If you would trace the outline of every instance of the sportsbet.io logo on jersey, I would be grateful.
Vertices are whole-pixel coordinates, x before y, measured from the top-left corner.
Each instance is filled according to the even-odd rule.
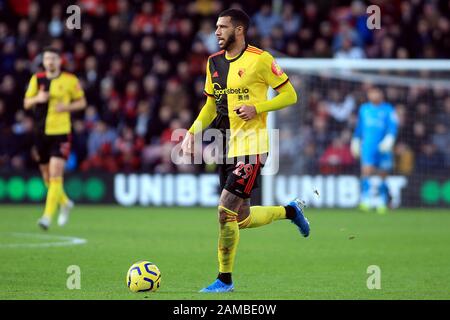
[[[222,89],[219,83],[213,83],[213,90],[214,90],[213,94],[216,100],[216,103],[220,103],[222,100],[222,96],[224,95],[228,95],[233,94],[238,95],[238,100],[241,101],[245,101],[250,99],[249,96],[249,89],[245,87],[243,88],[226,88]]]

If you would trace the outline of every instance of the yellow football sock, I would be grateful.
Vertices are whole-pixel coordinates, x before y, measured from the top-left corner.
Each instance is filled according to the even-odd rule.
[[[56,178],[50,178],[49,186],[47,195],[45,208],[44,211],[44,217],[46,217],[50,219],[51,220],[54,215],[56,211],[56,209],[61,197],[62,187],[62,180],[61,176]]]
[[[260,227],[261,226],[272,223],[273,221],[282,219],[286,219],[286,209],[282,206],[250,206],[250,212],[249,216],[245,219],[239,222],[239,229]]]
[[[63,187],[62,186],[61,198],[60,196],[59,204],[64,206],[65,205],[68,203],[69,199],[66,193],[65,192]],[[49,182],[46,180],[44,180],[44,184],[48,190],[49,187]],[[63,186],[62,177],[61,179],[61,183]]]
[[[62,183],[61,191],[60,200],[59,199],[59,204],[64,206],[68,203],[69,199],[67,195],[64,190],[63,185]]]
[[[219,271],[221,273],[231,273],[233,269],[237,246],[239,241],[239,229],[237,221],[237,213],[219,205],[219,209],[226,211],[227,215],[226,223],[220,224],[219,238],[218,249]]]

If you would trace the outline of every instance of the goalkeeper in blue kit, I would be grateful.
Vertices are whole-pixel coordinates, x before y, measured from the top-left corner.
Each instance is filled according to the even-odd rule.
[[[398,129],[398,122],[395,110],[391,104],[384,101],[383,92],[377,88],[371,88],[368,92],[368,102],[364,103],[360,106],[357,123],[351,143],[351,149],[352,153],[356,158],[360,157],[361,169],[361,192],[360,209],[366,211],[375,207],[378,213],[386,213],[389,202],[389,190],[385,180],[386,176],[393,167],[393,149]]]

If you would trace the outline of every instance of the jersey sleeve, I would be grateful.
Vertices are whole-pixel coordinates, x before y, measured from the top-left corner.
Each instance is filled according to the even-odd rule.
[[[38,86],[37,79],[36,75],[33,75],[30,80],[26,91],[25,93],[25,97],[28,98],[30,98],[36,96],[38,92]]]
[[[362,138],[363,114],[364,105],[365,104],[361,105],[358,111],[358,115],[355,129],[353,135],[354,138],[358,138],[360,139]]]
[[[210,70],[210,59],[208,59],[206,67],[206,76],[204,90],[204,94],[210,97],[214,97],[214,93],[211,75]]]
[[[217,115],[216,109],[215,100],[214,98],[208,97],[206,102],[204,106],[202,108],[197,118],[194,122],[189,130],[190,133],[195,134],[203,130],[210,125]]]
[[[262,75],[264,82],[271,87],[276,90],[284,85],[289,81],[288,77],[281,68],[271,54],[265,51],[261,54],[259,63],[260,71]]]
[[[387,120],[388,125],[387,130],[387,134],[390,134],[396,137],[398,132],[398,119],[397,114],[395,108],[391,105],[389,105],[389,109],[388,122]]]
[[[74,80],[71,86],[70,91],[71,100],[77,100],[83,98],[85,95],[78,78],[74,77]]]
[[[269,100],[264,101],[255,103],[255,107],[258,114],[260,113],[273,111],[282,109],[297,102],[297,95],[295,90],[291,83],[287,81],[286,85],[280,86],[277,91],[280,93],[273,98]]]

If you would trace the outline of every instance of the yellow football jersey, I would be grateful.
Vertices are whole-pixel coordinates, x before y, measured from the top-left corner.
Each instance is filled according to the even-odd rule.
[[[71,132],[71,123],[70,112],[57,112],[55,108],[58,103],[69,104],[74,101],[84,97],[84,92],[80,86],[78,78],[73,74],[66,72],[61,72],[56,78],[50,79],[47,78],[45,72],[34,74],[31,78],[25,96],[27,98],[36,96],[41,89],[49,93],[49,99],[47,103],[41,104],[37,104],[34,108],[34,115],[36,123],[36,130],[40,133],[48,135],[56,135],[67,134]]]
[[[228,150],[227,157],[233,157],[265,153],[269,151],[268,135],[266,123],[267,113],[261,113],[251,120],[245,121],[238,116],[234,110],[240,105],[253,105],[267,100],[267,93],[269,86],[277,90],[289,81],[288,77],[281,69],[271,54],[255,47],[248,45],[241,54],[233,58],[226,57],[224,50],[210,56],[207,65],[205,87],[205,94],[215,99],[217,117],[214,122],[213,127],[223,130],[229,129]]]

